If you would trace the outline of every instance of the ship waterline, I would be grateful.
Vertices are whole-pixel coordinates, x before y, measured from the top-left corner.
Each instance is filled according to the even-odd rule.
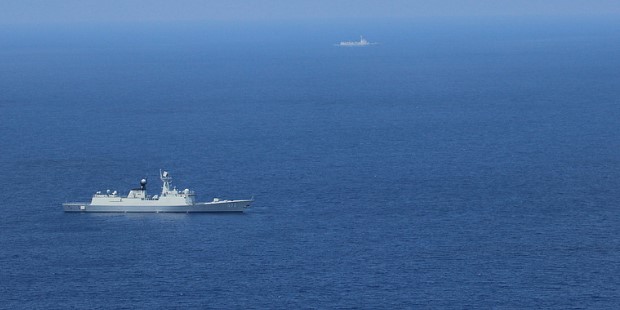
[[[168,206],[147,205],[143,206],[134,205],[130,206],[116,205],[93,205],[89,203],[81,203],[77,202],[71,203],[64,203],[63,206],[65,212],[83,212],[116,213],[192,213],[215,212],[244,212],[254,200],[225,200],[223,201],[215,202],[199,203],[192,205]]]

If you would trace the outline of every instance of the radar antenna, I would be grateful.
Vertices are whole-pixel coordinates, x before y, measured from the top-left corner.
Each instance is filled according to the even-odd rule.
[[[160,168],[160,178],[163,183],[162,188],[162,195],[163,197],[166,193],[170,191],[170,185],[172,182],[172,177],[170,177],[168,172],[166,171],[162,171]]]

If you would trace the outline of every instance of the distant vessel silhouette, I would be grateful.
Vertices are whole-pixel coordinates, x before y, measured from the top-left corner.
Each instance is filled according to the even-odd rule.
[[[359,47],[373,45],[378,44],[376,43],[369,42],[362,36],[360,36],[360,41],[342,41],[336,46],[349,47]]]
[[[215,198],[209,202],[195,202],[195,193],[187,189],[180,191],[171,186],[172,179],[167,171],[160,172],[160,178],[163,183],[162,190],[160,195],[148,195],[146,190],[147,180],[145,178],[140,181],[140,188],[135,188],[131,190],[127,196],[122,196],[115,191],[111,193],[108,189],[105,194],[99,191],[93,195],[90,203],[86,202],[77,202],[63,203],[64,212],[115,212],[119,213],[140,212],[165,213],[168,212],[185,213],[204,212],[243,212],[253,201],[253,199],[237,200],[222,200]]]

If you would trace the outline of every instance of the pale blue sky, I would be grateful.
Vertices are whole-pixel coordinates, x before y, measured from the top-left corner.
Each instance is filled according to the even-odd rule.
[[[6,24],[19,23],[95,22],[158,21],[198,21],[221,20],[243,21],[268,20],[315,20],[324,19],[413,18],[443,16],[524,16],[620,15],[620,0],[431,0],[426,1],[416,0],[310,0],[306,1],[294,0],[265,0],[261,1],[227,0],[208,1],[188,0],[165,1],[160,0],[0,0],[0,23]]]

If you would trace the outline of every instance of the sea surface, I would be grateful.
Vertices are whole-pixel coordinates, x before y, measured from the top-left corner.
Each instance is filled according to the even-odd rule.
[[[611,19],[509,19],[302,23],[234,23],[13,25],[0,28],[0,259],[0,309],[144,308],[297,309],[301,308],[428,309],[612,309],[620,307],[620,25]],[[94,191],[110,189],[125,193],[147,176],[152,195],[159,191],[158,169],[170,170],[177,187],[196,190],[199,200],[256,198],[254,205],[244,214],[64,214],[60,203],[89,200]],[[339,48],[334,43],[358,39],[360,34],[380,44],[364,48]]]

